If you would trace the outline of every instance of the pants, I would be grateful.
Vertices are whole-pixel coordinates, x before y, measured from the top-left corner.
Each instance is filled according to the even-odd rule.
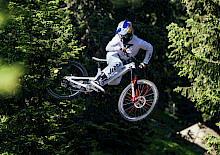
[[[123,64],[120,58],[119,57],[118,52],[108,52],[106,56],[108,66],[105,68],[104,68],[102,72],[104,72],[107,77],[107,78],[111,78],[113,75],[117,74],[119,70],[123,67]],[[120,82],[122,78],[123,77],[120,77],[110,83],[107,85],[118,85]]]

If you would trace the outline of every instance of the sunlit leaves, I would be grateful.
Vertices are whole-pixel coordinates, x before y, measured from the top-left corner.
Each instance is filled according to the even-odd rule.
[[[20,84],[20,80],[19,79],[24,73],[24,69],[20,64],[16,63],[8,65],[4,64],[1,64],[1,61],[0,63],[0,94],[9,95],[9,94],[11,95],[15,93],[19,88]]]
[[[208,153],[210,153],[218,155],[220,152],[220,140],[219,136],[218,138],[212,135],[207,135],[209,136],[202,137],[202,139],[206,140],[206,144],[205,144],[208,148]]]

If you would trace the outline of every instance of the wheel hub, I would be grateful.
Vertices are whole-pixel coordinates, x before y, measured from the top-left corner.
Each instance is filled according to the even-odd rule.
[[[69,84],[68,80],[64,79],[62,79],[61,82],[61,86],[65,88],[67,88]]]
[[[146,100],[144,96],[139,96],[135,102],[134,105],[136,108],[140,108],[144,107],[144,106],[146,102]]]

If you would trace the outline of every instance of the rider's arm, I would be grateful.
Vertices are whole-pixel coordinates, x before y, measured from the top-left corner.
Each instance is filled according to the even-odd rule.
[[[107,45],[106,47],[106,51],[111,52],[117,51],[121,49],[121,46],[119,42],[120,42],[120,37],[119,39],[118,35],[115,35],[112,39]]]
[[[149,43],[143,40],[141,40],[140,43],[141,48],[144,50],[146,50],[145,58],[144,58],[143,62],[144,64],[148,64],[149,61],[152,55],[153,51],[153,46]]]

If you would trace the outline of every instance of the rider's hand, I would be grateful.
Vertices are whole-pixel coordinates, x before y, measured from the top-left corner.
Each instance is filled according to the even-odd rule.
[[[124,47],[120,48],[120,49],[124,54],[126,52],[126,48]]]
[[[140,62],[139,68],[144,69],[146,69],[146,64],[142,62],[141,64]]]

